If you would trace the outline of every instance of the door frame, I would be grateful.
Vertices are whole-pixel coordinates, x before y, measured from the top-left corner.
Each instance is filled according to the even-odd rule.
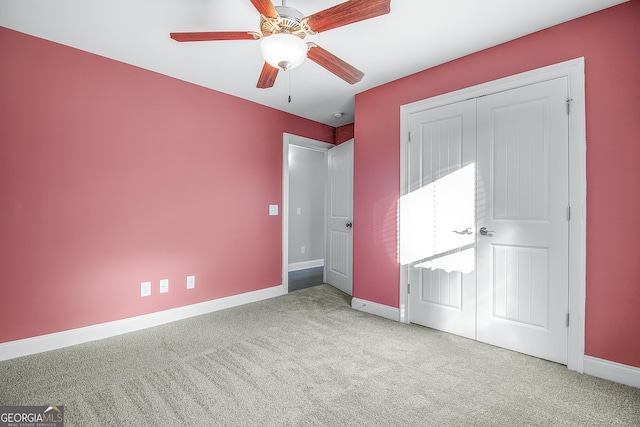
[[[289,215],[289,146],[293,145],[318,151],[324,152],[324,162],[327,163],[327,153],[329,149],[335,147],[335,145],[328,143],[288,133],[283,133],[283,157],[282,202],[282,278],[283,294],[289,293],[288,284],[288,273]],[[323,234],[325,250],[326,248],[326,219],[327,215],[326,190],[326,181],[325,183],[324,230]]]
[[[401,106],[400,111],[400,196],[407,194],[407,147],[409,139],[409,125],[410,115],[415,112],[439,107],[461,101],[561,77],[566,77],[568,82],[569,134],[569,199],[571,218],[569,225],[569,307],[570,319],[568,331],[567,368],[581,373],[584,371],[585,330],[586,249],[586,134],[584,74],[584,58],[581,57],[470,87]],[[408,266],[400,266],[400,322],[409,323],[408,286]]]

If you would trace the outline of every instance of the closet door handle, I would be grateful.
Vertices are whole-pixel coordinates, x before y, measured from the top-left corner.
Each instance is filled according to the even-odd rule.
[[[468,235],[473,234],[473,233],[470,227],[464,230],[460,231],[454,230],[451,231],[453,232],[462,235]]]
[[[353,225],[352,222],[349,222],[344,225],[348,228],[352,228]]]

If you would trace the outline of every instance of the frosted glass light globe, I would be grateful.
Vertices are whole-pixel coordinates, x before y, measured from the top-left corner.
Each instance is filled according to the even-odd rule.
[[[300,37],[291,34],[280,33],[273,34],[262,39],[260,47],[262,55],[266,62],[275,68],[284,69],[291,69],[300,65],[306,57],[307,51],[307,45]]]

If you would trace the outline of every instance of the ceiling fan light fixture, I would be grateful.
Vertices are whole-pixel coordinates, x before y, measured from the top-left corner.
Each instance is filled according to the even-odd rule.
[[[307,44],[299,37],[295,35],[284,33],[277,33],[264,38],[260,42],[260,47],[262,55],[266,62],[273,67],[286,70],[294,68],[300,65],[306,57],[307,53]]]

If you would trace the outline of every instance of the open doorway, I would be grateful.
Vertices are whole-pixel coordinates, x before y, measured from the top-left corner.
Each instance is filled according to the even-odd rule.
[[[285,133],[283,139],[283,251],[282,282],[285,293],[324,282],[326,211],[327,163],[327,152],[335,145]]]

